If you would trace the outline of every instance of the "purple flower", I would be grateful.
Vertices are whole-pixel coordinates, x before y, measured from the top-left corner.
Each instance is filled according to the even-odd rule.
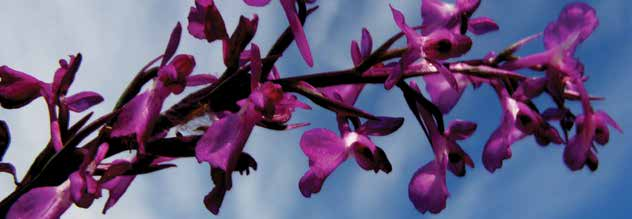
[[[290,26],[292,32],[294,36],[294,39],[299,50],[306,63],[311,67],[313,66],[313,59],[309,45],[303,27],[299,18],[295,7],[296,3],[296,0],[279,0],[282,6]],[[245,3],[251,6],[261,7],[267,5],[271,0],[244,0]],[[308,3],[312,3],[316,1],[305,1]]]
[[[418,211],[424,213],[428,211],[436,214],[443,210],[446,206],[446,201],[449,195],[446,184],[446,169],[449,169],[455,176],[464,176],[466,172],[465,166],[474,167],[474,163],[466,152],[458,145],[456,141],[465,139],[471,136],[476,129],[476,124],[472,122],[460,120],[452,121],[446,131],[442,133],[430,112],[418,102],[412,108],[416,117],[424,129],[430,142],[434,155],[434,160],[428,163],[417,171],[411,180],[409,187],[409,198]],[[415,81],[411,81],[409,86],[420,94],[420,90]]]
[[[187,83],[186,79],[191,73],[195,65],[195,61],[192,55],[178,55],[167,65],[160,68],[157,79],[154,83],[154,87],[147,91],[142,93],[135,97],[128,103],[122,107],[121,112],[118,116],[111,133],[111,137],[120,137],[135,134],[140,147],[140,151],[143,152],[145,141],[151,137],[154,124],[161,111],[165,99],[172,93],[176,94],[182,92]]]
[[[427,127],[431,135],[430,140],[436,158],[418,170],[413,177],[409,185],[409,198],[418,211],[422,213],[429,211],[434,214],[438,213],[446,207],[446,201],[449,195],[446,183],[446,169],[449,169],[455,176],[464,176],[466,172],[465,166],[474,167],[473,161],[471,159],[455,141],[468,138],[476,130],[476,124],[472,122],[457,120],[451,123],[447,131],[443,134],[439,134],[436,126],[432,124]]]
[[[406,24],[405,18],[401,12],[391,6],[391,10],[395,21],[398,26],[406,36],[408,49],[399,62],[402,67],[399,71],[395,71],[391,73],[385,83],[385,88],[389,89],[403,77],[403,70],[417,60],[421,59],[422,63],[427,63],[432,64],[449,83],[453,88],[458,86],[456,80],[450,71],[445,68],[438,60],[442,60],[450,58],[458,57],[466,53],[471,47],[471,40],[466,36],[448,31],[444,29],[433,32],[426,36],[419,33]]]
[[[446,201],[449,195],[446,183],[446,169],[449,169],[455,176],[464,176],[466,172],[465,166],[474,167],[473,161],[471,159],[455,141],[468,138],[476,130],[476,124],[471,122],[456,120],[451,123],[449,128],[445,133],[441,134],[437,133],[436,127],[429,126],[428,129],[431,134],[431,145],[435,155],[435,159],[424,166],[417,171],[409,184],[409,198],[418,211],[422,213],[429,211],[434,214],[438,213],[446,207]]]
[[[196,64],[193,56],[181,54],[171,58],[176,52],[181,35],[181,28],[179,22],[174,29],[164,54],[159,71],[152,88],[138,95],[125,105],[122,108],[112,129],[111,136],[116,137],[129,136],[134,134],[139,145],[139,151],[144,154],[144,146],[146,141],[150,138],[157,118],[160,114],[164,101],[169,95],[181,93],[187,85],[195,86],[205,82],[203,77],[201,82],[198,76],[190,76]],[[190,77],[196,80],[189,83]]]
[[[299,181],[299,188],[304,197],[308,197],[320,191],[325,180],[336,168],[350,156],[355,157],[356,161],[360,167],[366,170],[371,170],[377,173],[380,170],[386,173],[390,172],[392,168],[383,150],[375,145],[370,139],[368,135],[379,136],[387,135],[397,130],[403,123],[403,119],[382,117],[379,121],[374,121],[370,120],[361,125],[356,131],[351,131],[344,119],[339,117],[339,124],[341,127],[341,138],[332,131],[320,128],[310,130],[304,133],[300,141],[300,145],[303,152],[309,159],[309,169]]]
[[[512,154],[510,146],[515,142],[529,135],[534,135],[537,141],[541,145],[546,145],[552,142],[560,145],[562,141],[556,129],[549,125],[540,115],[527,105],[509,96],[508,92],[496,82],[490,83],[495,89],[498,95],[501,104],[502,110],[501,124],[493,133],[488,140],[485,146],[482,158],[485,168],[492,173],[497,169],[502,167],[502,161],[511,158]]]
[[[218,120],[213,123],[198,142],[195,151],[198,162],[208,162],[212,170],[212,177],[216,187],[205,197],[205,205],[213,214],[218,214],[225,192],[232,188],[232,178],[231,176],[233,171],[243,171],[244,169],[240,163],[245,163],[246,169],[250,166],[256,166],[256,162],[250,156],[244,157],[243,149],[255,125],[259,122],[264,120],[278,122],[288,122],[295,107],[308,108],[307,106],[299,101],[291,94],[284,93],[279,85],[267,82],[258,86],[247,99],[241,100],[237,103],[242,107],[237,113],[227,112]],[[245,159],[252,162],[244,162]]]
[[[190,34],[199,39],[206,39],[209,43],[219,39],[225,40],[228,39],[228,35],[226,29],[223,18],[212,0],[195,0],[196,7],[191,7],[188,17],[189,24],[188,25],[188,30]]]
[[[70,86],[73,82],[76,74],[80,65],[82,59],[80,55],[75,56],[71,54],[69,61],[67,61],[64,59],[59,60],[60,67],[56,70],[53,81],[52,85],[52,94],[56,96],[65,96],[67,93]]]
[[[534,67],[541,65],[547,66],[546,90],[550,93],[556,102],[561,103],[563,98],[564,87],[568,80],[582,81],[574,78],[581,78],[583,73],[583,66],[580,61],[573,57],[575,50],[579,44],[589,37],[599,23],[594,9],[585,3],[573,3],[566,6],[562,11],[557,21],[549,23],[544,32],[544,43],[546,51],[523,57],[517,60],[506,63],[502,67],[510,70],[523,68]],[[545,89],[532,90],[532,95],[536,95]]]
[[[585,165],[589,167],[592,171],[596,170],[598,166],[598,160],[595,153],[593,141],[603,146],[609,142],[609,126],[613,127],[620,132],[622,132],[622,130],[618,124],[606,113],[602,111],[598,111],[596,112],[588,112],[576,118],[576,134],[569,142],[564,151],[564,160],[569,169],[574,170],[579,170]]]
[[[515,142],[525,137],[527,135],[516,126],[517,116],[520,109],[519,105],[523,105],[511,98],[507,92],[497,84],[492,84],[498,95],[501,104],[502,110],[501,124],[492,134],[485,145],[482,157],[485,168],[492,173],[497,169],[502,167],[502,161],[511,158],[512,154],[510,146]]]
[[[109,144],[105,143],[98,147],[96,153],[92,154],[87,149],[79,149],[83,156],[83,161],[78,170],[74,172],[69,176],[71,197],[73,202],[78,206],[84,208],[88,208],[96,198],[101,197],[100,185],[93,177],[94,172],[105,156],[109,148]]]

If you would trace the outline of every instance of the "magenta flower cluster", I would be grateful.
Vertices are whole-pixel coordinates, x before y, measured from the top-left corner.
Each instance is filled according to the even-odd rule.
[[[7,66],[0,66],[0,105],[6,109],[18,109],[41,97],[48,107],[51,139],[20,181],[12,164],[2,160],[11,140],[8,124],[0,120],[0,171],[14,175],[16,189],[0,203],[0,214],[7,218],[58,218],[72,205],[86,209],[106,191],[110,192],[102,213],[116,204],[137,176],[176,166],[169,161],[185,157],[195,157],[198,162],[210,164],[213,189],[202,199],[209,212],[218,214],[225,196],[233,186],[233,172],[246,173],[257,169],[257,161],[244,150],[249,137],[255,127],[277,130],[291,130],[311,125],[307,123],[289,123],[296,108],[308,110],[312,107],[305,100],[335,113],[339,132],[316,127],[304,132],[299,145],[308,160],[305,174],[298,180],[298,190],[307,198],[325,188],[326,180],[345,160],[353,158],[361,169],[388,173],[394,170],[385,152],[371,138],[392,134],[402,126],[404,119],[373,115],[353,106],[367,84],[382,84],[386,90],[398,87],[430,144],[435,158],[416,170],[409,184],[409,199],[419,212],[440,213],[446,206],[449,193],[445,180],[448,172],[460,177],[465,176],[467,167],[474,168],[474,161],[457,143],[475,134],[477,123],[455,119],[446,125],[443,116],[450,113],[467,87],[491,86],[496,93],[502,110],[501,122],[483,147],[482,163],[489,172],[496,172],[512,155],[511,144],[532,135],[538,145],[564,144],[563,162],[573,171],[587,167],[594,172],[598,168],[596,145],[606,145],[609,140],[610,127],[623,131],[606,112],[594,109],[590,102],[603,99],[589,95],[584,85],[588,80],[581,62],[574,54],[576,49],[599,26],[595,10],[585,3],[571,3],[564,8],[557,19],[549,23],[542,32],[522,39],[499,52],[490,52],[480,59],[456,60],[471,49],[473,41],[469,34],[480,35],[499,30],[499,26],[489,17],[475,15],[481,0],[458,0],[453,4],[435,0],[421,0],[422,23],[418,24],[391,6],[393,22],[401,31],[375,49],[368,29],[362,29],[360,41],[351,41],[350,56],[354,66],[348,69],[283,78],[274,64],[294,41],[307,65],[313,66],[314,62],[303,26],[308,16],[319,8],[314,0],[279,0],[289,25],[265,56],[253,39],[258,29],[258,16],[242,17],[232,33],[228,32],[219,9],[213,0],[196,0],[188,16],[188,34],[211,43],[221,42],[225,71],[219,78],[211,74],[194,73],[197,62],[191,54],[176,54],[183,30],[179,22],[173,30],[164,52],[144,66],[120,97],[112,112],[91,121],[92,112],[71,123],[70,117],[86,111],[104,100],[99,94],[91,91],[67,94],[83,59],[80,53],[61,60],[50,84]],[[540,37],[544,40],[544,51],[522,56],[515,55],[522,46]],[[168,108],[164,107],[166,98],[197,86],[203,86]],[[538,106],[531,100],[542,95],[550,96],[553,106]],[[243,0],[250,6],[265,7],[271,0]],[[113,160],[109,157],[128,151],[136,151],[127,158]],[[516,70],[538,71],[537,77],[526,77]],[[579,102],[581,112],[573,112],[567,103]],[[406,43],[404,48],[392,48],[402,37]],[[424,80],[424,93],[413,78]]]

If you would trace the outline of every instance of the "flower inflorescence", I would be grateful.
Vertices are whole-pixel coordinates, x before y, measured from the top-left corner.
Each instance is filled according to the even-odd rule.
[[[68,60],[61,59],[51,84],[4,65],[0,67],[0,105],[7,109],[18,109],[41,97],[47,105],[50,121],[51,139],[20,181],[16,180],[16,189],[0,203],[0,214],[8,218],[57,218],[73,205],[87,209],[106,190],[110,192],[102,213],[113,207],[137,176],[173,167],[170,161],[185,157],[195,157],[199,163],[209,163],[214,187],[204,198],[204,205],[214,214],[218,214],[225,196],[233,184],[233,172],[246,173],[257,169],[257,161],[245,151],[245,145],[255,127],[277,130],[290,130],[308,126],[310,123],[289,123],[296,108],[308,110],[312,107],[295,96],[308,98],[312,103],[335,113],[339,133],[320,127],[303,132],[299,146],[309,160],[308,170],[298,181],[298,189],[307,198],[321,191],[328,176],[342,163],[352,157],[363,170],[388,173],[394,170],[385,152],[370,139],[395,133],[402,125],[405,119],[373,115],[354,106],[366,84],[383,84],[386,90],[398,87],[432,148],[434,158],[416,171],[409,184],[409,199],[419,212],[439,213],[445,208],[449,194],[446,182],[447,171],[459,177],[465,176],[467,167],[474,168],[474,161],[457,143],[472,136],[478,126],[475,122],[454,120],[445,125],[444,115],[449,114],[467,87],[490,86],[497,94],[502,112],[501,122],[483,148],[482,163],[489,172],[496,172],[512,155],[511,144],[532,135],[538,145],[565,144],[563,161],[573,172],[587,166],[592,172],[598,168],[596,145],[606,145],[609,140],[609,127],[622,130],[607,113],[594,109],[590,102],[602,99],[591,96],[583,85],[588,81],[582,62],[574,56],[575,50],[599,26],[595,10],[584,2],[566,5],[557,19],[548,24],[542,33],[524,38],[499,53],[491,52],[481,59],[457,60],[471,49],[473,41],[468,34],[480,35],[500,29],[490,17],[474,16],[481,0],[458,0],[453,4],[435,0],[421,0],[422,23],[416,26],[398,10],[391,6],[393,22],[401,31],[375,49],[369,30],[363,28],[360,41],[351,41],[350,55],[354,66],[348,69],[283,78],[274,64],[294,41],[307,65],[313,66],[314,62],[303,26],[308,16],[319,8],[314,0],[279,0],[289,25],[264,57],[253,39],[258,29],[258,16],[241,17],[233,33],[228,33],[219,9],[213,0],[196,0],[188,16],[187,33],[209,43],[221,43],[226,71],[218,78],[212,74],[193,74],[197,63],[193,55],[177,53],[183,29],[179,22],[173,30],[164,53],[148,63],[130,83],[111,112],[90,122],[91,112],[71,125],[70,117],[104,101],[100,94],[90,91],[67,94],[82,61],[81,54],[72,55]],[[15,175],[15,168],[9,162],[1,162],[11,140],[8,124],[0,120],[0,171]],[[544,51],[520,57],[514,55],[522,46],[541,36],[544,42]],[[166,98],[196,86],[204,86],[164,111]],[[543,94],[552,98],[554,106],[539,106],[531,100]],[[137,151],[129,158],[112,160],[107,158],[128,150]],[[265,7],[271,0],[243,0],[250,6]],[[517,69],[541,72],[536,78],[519,74]],[[574,101],[581,103],[581,113],[573,112],[567,104]],[[391,48],[402,37],[406,42],[405,48]],[[425,93],[413,78],[423,78]],[[146,83],[153,84],[147,90],[141,90]],[[94,132],[96,137],[87,139]]]

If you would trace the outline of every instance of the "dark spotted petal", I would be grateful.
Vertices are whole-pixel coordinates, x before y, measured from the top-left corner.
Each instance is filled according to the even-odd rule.
[[[241,174],[245,172],[247,176],[250,172],[250,168],[254,169],[252,170],[257,170],[257,165],[258,167],[256,160],[250,155],[248,153],[242,152],[238,159],[237,164],[235,170]]]
[[[529,107],[525,104],[521,102],[516,102],[518,110],[516,117],[516,127],[527,135],[532,134],[540,127],[543,121],[539,114],[534,111]]]

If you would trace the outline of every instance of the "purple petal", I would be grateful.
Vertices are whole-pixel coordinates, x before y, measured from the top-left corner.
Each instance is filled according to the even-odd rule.
[[[512,154],[510,146],[516,141],[525,137],[525,134],[515,127],[515,116],[514,111],[517,115],[518,108],[514,106],[516,105],[514,101],[506,96],[509,95],[505,92],[501,92],[501,102],[503,106],[503,117],[500,125],[492,134],[485,145],[482,157],[485,168],[492,173],[497,169],[502,167],[502,161],[511,158]]]
[[[468,23],[468,31],[473,33],[476,35],[480,35],[499,30],[499,26],[490,18],[486,17],[477,17],[479,18],[474,18],[469,20]]]
[[[260,7],[266,6],[272,0],[244,0],[245,3],[251,6]]]
[[[244,16],[240,16],[238,24],[231,36],[229,40],[222,41],[222,47],[224,62],[225,66],[238,66],[241,58],[241,54],[247,45],[246,43],[250,42],[255,35],[258,27],[258,23],[259,19],[257,14],[254,14],[252,20]]]
[[[301,192],[305,197],[310,197],[311,194],[319,192],[325,179],[347,158],[347,152],[345,146],[345,142],[332,131],[325,129],[313,129],[304,133],[300,141],[300,145],[303,152],[309,159],[310,168],[300,180],[299,185]]]
[[[571,46],[571,51],[573,51],[576,45],[584,41],[595,29],[598,26],[599,22],[594,9],[586,3],[577,2],[569,4],[561,11],[560,15],[556,21],[549,24],[544,31],[544,37],[545,47],[548,49],[561,45],[569,40],[574,41]],[[576,35],[576,39],[570,39]]]
[[[591,133],[594,133],[594,126],[590,125],[590,127],[582,127],[583,130],[570,139],[566,147],[565,147],[563,155],[565,163],[570,170],[575,171],[580,170],[586,163],[587,158],[588,158],[593,139]]]
[[[609,125],[613,127],[618,131],[621,133],[623,133],[623,132],[622,128],[618,125],[616,121],[609,116],[606,112],[602,111],[598,111],[594,113],[597,117],[599,119],[605,122]]]
[[[551,61],[552,53],[550,52],[541,52],[543,53],[538,53],[529,55],[527,56],[521,57],[515,60],[507,62],[501,65],[501,68],[508,70],[515,70],[523,68],[528,68],[549,63],[550,59]]]
[[[13,204],[6,215],[8,219],[34,218],[43,219],[51,219],[60,218],[63,213],[70,207],[72,203],[70,198],[69,187],[69,183],[63,183],[62,185],[55,187],[52,186],[35,188],[23,195]]]
[[[263,63],[262,64],[261,56],[259,48],[255,43],[251,44],[251,51],[250,49],[251,54],[250,58],[251,76],[251,91],[254,91],[258,86],[261,79]]]
[[[0,66],[0,105],[5,108],[10,109],[19,108],[28,104],[35,99],[41,96],[42,82],[35,78],[25,73],[14,70],[7,66]]]
[[[389,3],[393,17],[394,20],[396,24],[400,29],[406,36],[409,43],[414,42],[417,37],[418,39],[418,33],[416,32],[406,24],[405,17],[402,12],[396,9],[391,5]]]
[[[440,0],[422,0],[421,13],[423,22],[422,26],[426,27],[422,31],[423,34],[426,35],[434,31],[439,28],[447,27],[447,24],[459,22],[455,20],[456,18],[457,8],[452,4],[446,3]]]
[[[2,161],[5,154],[9,146],[11,141],[11,137],[9,128],[5,121],[1,120],[0,121],[0,161]]]
[[[422,213],[430,212],[436,214],[442,211],[446,206],[446,201],[449,196],[445,180],[445,166],[441,164],[437,161],[433,160],[422,167],[415,173],[409,184],[408,192],[410,201],[412,202],[416,209]]]
[[[188,77],[187,78],[187,82],[186,86],[199,86],[204,85],[211,84],[217,81],[217,77],[215,75],[209,74],[198,74],[196,75],[192,75]]]
[[[122,107],[121,111],[118,116],[116,121],[113,126],[111,134],[112,137],[121,137],[134,134],[136,131],[142,129],[139,127],[144,126],[143,123],[147,123],[148,118],[142,118],[147,115],[142,112],[147,107],[148,103],[148,99],[150,95],[148,92],[144,92],[136,96],[132,100]]]
[[[403,70],[400,65],[399,67],[394,68],[389,74],[385,82],[384,83],[384,87],[386,90],[390,90],[391,89],[403,78],[404,74]]]
[[[313,66],[313,60],[311,52],[303,27],[295,10],[295,0],[281,0],[281,4],[284,10],[290,25],[290,27],[294,36],[296,44],[300,52],[307,64],[311,67]]]
[[[364,135],[379,136],[383,136],[388,135],[398,130],[402,126],[404,122],[404,118],[382,117],[378,117],[378,120],[368,120],[358,128],[357,132]]]
[[[160,66],[163,66],[172,58],[176,51],[179,45],[181,37],[182,29],[180,22],[179,21],[172,31],[171,35],[164,53]]]
[[[305,132],[301,138],[300,142],[301,148],[307,157],[312,161],[330,161],[322,158],[331,158],[340,156],[344,155],[345,151],[345,142],[333,132],[327,129],[317,128]],[[330,169],[324,167],[330,167],[338,164],[327,162],[320,162],[318,166],[321,166],[326,169]]]
[[[349,105],[355,105],[356,102],[365,85],[363,84],[352,84],[348,85],[342,85],[327,87],[323,89],[323,91],[327,97],[332,98],[337,98],[336,96],[340,97],[342,102]]]
[[[477,124],[473,122],[461,120],[455,120],[450,122],[447,132],[446,136],[450,139],[457,140],[463,140],[469,138],[475,131],[477,127]]]
[[[69,109],[70,110],[74,112],[82,112],[100,103],[104,100],[102,96],[95,92],[87,91],[83,92],[81,92],[66,98],[65,103]]]
[[[188,16],[188,22],[189,20],[188,29],[189,33],[196,38],[201,39],[206,39],[209,43],[219,39],[228,39],[228,36],[223,18],[212,0],[196,0],[196,7],[191,7],[190,12]]]
[[[556,108],[548,108],[541,114],[542,118],[548,121],[555,120],[562,120],[564,117],[567,111],[562,109]]]
[[[530,78],[521,82],[519,86],[516,90],[513,95],[514,99],[518,100],[519,101],[526,101],[538,96],[545,90],[548,79],[547,77],[539,77],[535,78]]]
[[[365,28],[363,28],[362,31],[361,49],[361,53],[362,57],[367,57],[371,54],[372,48],[372,38],[370,32]]]
[[[167,92],[153,90],[151,91],[145,92],[135,97],[128,103],[124,106],[122,108],[113,127],[111,134],[112,137],[120,137],[129,136],[136,133],[136,138],[139,145],[139,150],[144,152],[144,143],[150,136],[154,123],[159,115],[164,101],[168,94]]]
[[[223,202],[226,191],[225,189],[217,186],[215,186],[212,190],[212,191],[207,194],[204,198],[204,203],[206,208],[215,215],[219,214],[219,211],[221,206]]]
[[[239,113],[230,113],[221,119],[215,122],[209,127],[204,135],[198,142],[195,149],[196,155],[198,162],[208,162],[212,167],[221,169],[226,172],[231,173],[234,169],[237,163],[239,156],[242,152],[246,142],[256,122],[251,114],[256,112],[250,112],[250,110],[243,110]]]
[[[103,214],[105,214],[109,208],[113,207],[118,201],[126,191],[136,176],[119,176],[102,184],[103,188],[109,191],[109,196],[106,202],[103,210]]]
[[[306,110],[310,110],[311,108],[310,106],[298,100],[297,97],[291,94],[285,93],[282,100],[275,104],[274,109],[274,114],[270,120],[276,122],[284,123],[288,122],[291,118],[292,114],[296,108],[301,108]]]
[[[133,164],[128,160],[124,159],[117,159],[106,165],[106,167],[105,171],[103,175],[99,180],[99,183],[106,183],[111,180],[119,176],[121,176],[132,167]]]
[[[192,72],[196,64],[194,57],[190,55],[181,55],[183,54],[175,56],[172,61],[168,65],[161,67],[158,73],[158,78],[172,93],[177,94],[182,93],[187,83],[187,78]]]
[[[453,88],[448,81],[443,75],[435,74],[431,75],[425,76],[423,78],[425,82],[426,86],[425,87],[429,94],[433,103],[436,104],[440,111],[444,114],[448,114],[451,110],[458,102],[468,83],[468,78],[461,74],[453,74],[455,81],[456,79],[457,87]]]
[[[356,66],[360,65],[363,59],[361,53],[359,46],[357,42],[358,41],[353,40],[351,44],[350,52],[353,64]]]
[[[65,95],[67,92],[74,79],[82,59],[81,53],[76,56],[70,56],[70,63],[63,59],[59,60],[60,68],[57,69],[54,76],[54,80],[52,84],[52,93],[55,95]]]

